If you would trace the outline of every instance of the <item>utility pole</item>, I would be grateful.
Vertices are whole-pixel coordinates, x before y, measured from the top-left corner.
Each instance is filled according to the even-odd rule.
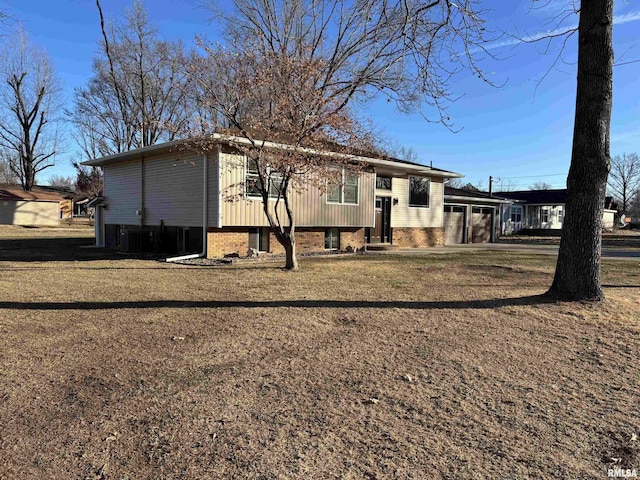
[[[491,176],[489,176],[489,192],[488,192],[490,197],[492,196],[493,186],[493,177]]]

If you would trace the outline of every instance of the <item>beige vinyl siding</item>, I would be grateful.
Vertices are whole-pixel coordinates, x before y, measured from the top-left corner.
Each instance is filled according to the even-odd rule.
[[[349,227],[357,227],[372,226],[374,202],[375,180],[375,174],[368,172],[360,172],[359,179],[359,200],[357,205],[343,204],[328,204],[325,197],[316,186],[309,186],[304,192],[291,194],[291,203],[296,225],[300,227],[322,226]],[[268,222],[264,214],[261,198],[252,199],[244,197],[244,161],[241,155],[230,153],[221,153],[222,198],[223,226],[267,226]],[[286,219],[286,214],[281,200],[279,208],[280,219]],[[275,201],[271,201],[269,205],[275,205]]]
[[[32,201],[12,201],[4,201],[0,202],[0,224],[31,226],[54,226],[59,225],[60,206],[58,202]]]
[[[122,164],[105,166],[105,195],[108,205],[105,215],[105,223],[136,225],[140,224],[140,219],[135,212],[144,206],[143,225],[158,226],[162,221],[166,226],[197,227],[202,226],[203,190],[203,155],[192,155],[180,156],[173,153],[162,156],[142,159]],[[215,226],[217,221],[219,197],[219,173],[215,155],[211,154],[208,161],[208,226]]]
[[[140,160],[135,160],[124,163],[104,166],[104,193],[106,206],[105,213],[105,224],[115,224],[140,225],[140,217],[136,214],[136,210],[142,209],[141,185],[142,173],[142,164]]]
[[[203,155],[178,158],[172,156],[144,160],[144,225],[160,225],[161,221],[167,226],[202,226],[203,164]]]
[[[398,200],[397,206],[392,203],[391,218],[391,227],[443,227],[443,222],[444,198],[443,179],[438,177],[432,177],[430,182],[429,203],[429,207],[409,207],[409,175],[403,178],[395,177],[392,180],[392,190],[393,198]]]

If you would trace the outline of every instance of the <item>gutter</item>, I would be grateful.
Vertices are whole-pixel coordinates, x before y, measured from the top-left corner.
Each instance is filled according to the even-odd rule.
[[[337,156],[336,157],[348,160],[360,161],[374,166],[386,167],[395,171],[403,171],[407,173],[415,172],[437,177],[456,178],[462,178],[464,175],[448,171],[433,169],[427,165],[409,164],[359,155],[326,151],[305,147],[297,147],[277,142],[267,141],[262,143],[264,147],[290,151],[298,150],[306,153]],[[182,144],[188,145],[188,140],[175,140],[161,144],[157,144],[126,152],[111,155],[97,159],[82,162],[82,165],[91,166],[102,166],[126,160],[133,157],[172,148]],[[209,135],[209,139],[218,143],[235,143],[245,145],[252,145],[248,139],[234,135],[216,133]]]
[[[184,255],[165,259],[165,262],[174,262],[191,259],[205,258],[207,254],[207,234],[208,212],[208,157],[205,153],[203,157],[203,197],[202,204],[203,208],[202,225],[203,230],[202,235],[202,250],[200,253]]]
[[[492,204],[496,204],[513,203],[513,201],[508,199],[500,199],[496,197],[491,198],[487,197],[473,197],[453,195],[445,195],[445,201],[449,201],[453,200],[458,201],[484,202]]]

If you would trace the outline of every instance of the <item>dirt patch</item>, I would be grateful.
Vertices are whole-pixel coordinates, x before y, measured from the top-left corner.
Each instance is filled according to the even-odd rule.
[[[141,260],[104,260],[61,262],[0,262],[0,418],[0,478],[391,478],[406,479],[443,478],[606,478],[608,467],[640,468],[636,440],[640,430],[638,395],[640,384],[640,292],[637,266],[604,261],[603,278],[609,300],[599,305],[543,302],[540,296],[551,282],[554,258],[499,252],[482,252],[429,257],[372,256],[301,259],[301,272],[282,272],[280,261],[206,269]]]

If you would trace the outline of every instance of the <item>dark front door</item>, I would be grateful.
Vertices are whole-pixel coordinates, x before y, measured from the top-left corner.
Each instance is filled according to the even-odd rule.
[[[376,197],[375,204],[375,222],[374,227],[371,231],[370,243],[391,243],[390,228],[391,202],[391,197]]]

